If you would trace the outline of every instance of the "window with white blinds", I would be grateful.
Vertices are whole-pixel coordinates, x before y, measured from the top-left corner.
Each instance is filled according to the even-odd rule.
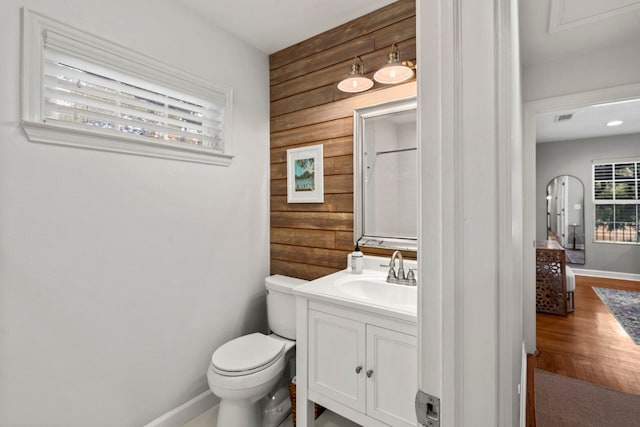
[[[231,91],[217,87],[153,59],[72,28],[30,11],[25,11],[24,66],[23,88],[25,101],[23,124],[28,135],[33,141],[75,146],[215,164],[228,165],[232,157],[227,132],[230,117]]]
[[[223,138],[224,104],[220,105],[163,88],[145,81],[135,81],[131,77],[73,58],[50,49],[46,49],[44,57],[44,121],[51,120],[137,135],[183,144],[190,144],[220,151]]]
[[[595,208],[594,241],[599,242],[608,242],[640,244],[640,237],[639,219],[640,215],[640,159],[633,159],[617,162],[593,162],[593,199]]]

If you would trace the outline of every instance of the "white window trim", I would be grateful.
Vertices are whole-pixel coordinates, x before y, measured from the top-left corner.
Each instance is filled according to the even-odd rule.
[[[612,199],[595,199],[595,166],[598,165],[614,164],[614,175],[615,173],[615,165],[623,163],[636,163],[640,162],[640,158],[632,157],[634,158],[620,158],[600,160],[593,160],[591,168],[591,186],[593,210],[593,227],[594,233],[592,243],[597,244],[626,245],[639,246],[640,245],[640,241],[634,242],[630,242],[615,240],[598,240],[595,232],[596,220],[596,209],[598,205],[623,205],[627,204],[632,205],[638,205],[639,203],[638,199],[622,199],[618,200]]]
[[[233,157],[231,137],[232,89],[215,86],[200,78],[127,48],[84,32],[27,9],[23,9],[22,84],[22,125],[30,141],[99,150],[225,166],[229,166]],[[44,121],[42,109],[43,74],[42,69],[45,42],[56,46],[56,48],[126,74],[195,96],[218,100],[223,99],[226,105],[225,114],[223,151],[216,151],[203,147],[152,140],[139,135],[125,134],[121,135],[95,128],[82,128]]]

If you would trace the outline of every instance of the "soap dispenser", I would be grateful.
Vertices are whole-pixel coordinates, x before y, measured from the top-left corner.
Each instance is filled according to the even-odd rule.
[[[363,254],[359,248],[358,244],[357,242],[355,247],[354,252],[352,252],[350,256],[351,260],[351,274],[359,274],[363,273],[364,268],[363,263],[364,263]]]

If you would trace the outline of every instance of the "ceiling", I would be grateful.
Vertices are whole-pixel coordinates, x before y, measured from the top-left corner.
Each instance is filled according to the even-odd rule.
[[[590,51],[608,48],[640,40],[640,0],[519,0],[521,55],[523,66],[542,63]]]
[[[247,43],[268,54],[273,53],[343,24],[394,2],[394,0],[233,0],[175,0],[198,13],[217,26],[226,30]]]
[[[640,99],[622,102],[605,104],[541,114],[536,115],[536,141],[540,143],[576,139],[599,137],[623,134],[640,133]],[[615,120],[623,121],[622,125],[611,127],[606,124]]]
[[[640,0],[519,0],[521,59],[524,67],[535,65],[588,52],[636,42],[640,44]],[[273,53],[387,5],[394,0],[173,0],[193,10],[217,26],[222,28],[267,54]],[[538,133],[546,140],[557,140],[601,136],[604,122],[613,114],[622,117],[629,117],[622,126],[604,129],[608,134],[637,132],[640,125],[633,123],[640,121],[639,103],[629,104],[606,108],[572,110],[575,114],[570,122],[557,123],[553,119],[556,114],[540,117]]]
[[[605,49],[631,43],[640,43],[640,0],[546,0],[542,1],[520,0],[521,57],[523,66],[537,65],[556,60],[597,50]],[[635,133],[640,132],[640,102],[629,102],[617,104],[580,108],[537,115],[536,139],[538,143]],[[613,120],[623,120],[623,125],[609,128],[606,123]],[[558,121],[557,116],[567,114],[573,114],[570,120]]]
[[[640,0],[519,0],[521,51],[523,65],[537,64],[587,51],[610,47],[640,39]],[[292,45],[394,2],[393,0],[174,0],[195,11],[206,19],[269,55]]]

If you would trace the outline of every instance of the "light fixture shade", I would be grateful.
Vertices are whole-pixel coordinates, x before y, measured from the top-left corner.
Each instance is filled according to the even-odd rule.
[[[397,45],[393,43],[387,64],[376,72],[373,77],[376,82],[383,84],[394,84],[401,83],[410,79],[413,77],[413,70],[408,66],[400,62],[399,54],[397,49]]]
[[[349,77],[339,82],[337,86],[340,91],[351,93],[356,93],[365,91],[371,88],[374,84],[372,80],[364,76],[364,65],[362,60],[358,55],[354,60]]]
[[[359,77],[350,77],[343,80],[338,84],[338,89],[344,92],[352,93],[356,93],[365,91],[371,88],[374,84],[372,80],[365,77]]]

